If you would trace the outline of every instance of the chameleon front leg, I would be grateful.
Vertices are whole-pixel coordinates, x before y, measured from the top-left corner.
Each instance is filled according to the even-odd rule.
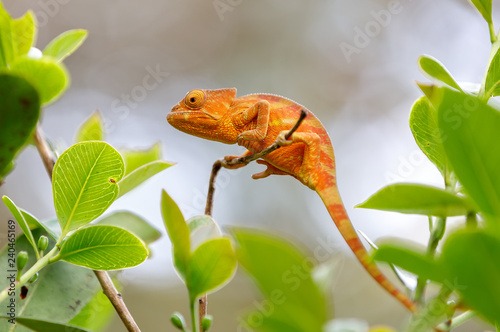
[[[236,126],[243,126],[251,122],[256,118],[256,124],[255,128],[250,130],[244,131],[238,135],[237,141],[239,145],[243,145],[243,141],[260,141],[266,138],[269,124],[270,106],[268,101],[263,100],[256,103],[250,107],[239,114],[237,116],[234,121]]]
[[[235,159],[243,158],[252,154],[252,152],[248,150],[246,150],[243,154],[239,156],[233,155],[228,155],[224,157],[224,161],[226,161],[227,162],[232,160]],[[229,164],[225,163],[227,164],[223,164],[223,167],[229,169],[237,169],[246,166],[246,164],[237,164],[233,165]]]

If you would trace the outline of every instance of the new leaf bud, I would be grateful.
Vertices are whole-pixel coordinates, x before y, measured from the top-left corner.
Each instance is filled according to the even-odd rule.
[[[26,265],[28,261],[28,253],[25,251],[20,251],[17,257],[17,269],[19,274]]]
[[[213,317],[210,315],[205,315],[202,320],[201,327],[202,327],[202,331],[205,332],[209,330],[211,326],[213,321]]]
[[[39,237],[38,244],[38,249],[41,251],[45,251],[47,249],[48,245],[48,240],[47,236],[43,235]]]
[[[178,313],[179,312],[174,312],[170,318],[171,321],[174,326],[183,331],[185,330],[185,322],[183,317],[182,314]]]

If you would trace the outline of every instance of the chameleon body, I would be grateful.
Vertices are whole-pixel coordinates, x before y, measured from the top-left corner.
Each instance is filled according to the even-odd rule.
[[[366,270],[379,284],[411,311],[416,311],[414,303],[390,283],[371,260],[348,217],[337,187],[334,152],[328,133],[319,120],[307,109],[291,100],[280,96],[268,94],[252,94],[236,98],[236,88],[212,90],[192,90],[174,107],[167,117],[168,122],[174,127],[184,132],[195,136],[228,144],[238,144],[248,149],[242,156],[259,152],[275,142],[278,137],[281,147],[256,161],[267,166],[265,171],[252,175],[255,180],[275,174],[292,176],[319,194],[335,224],[348,245]],[[303,108],[307,113],[307,117],[287,141],[284,135],[296,122]],[[226,156],[227,161],[237,156]]]

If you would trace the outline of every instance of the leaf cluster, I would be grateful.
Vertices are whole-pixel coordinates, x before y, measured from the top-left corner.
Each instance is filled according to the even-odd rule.
[[[15,318],[17,323],[34,331],[50,331],[102,329],[109,320],[112,308],[109,302],[99,290],[97,282],[89,269],[100,270],[117,270],[135,266],[143,262],[149,255],[148,244],[158,239],[161,233],[138,216],[125,210],[100,217],[115,200],[131,191],[151,177],[173,164],[161,160],[161,148],[158,143],[145,150],[125,150],[120,152],[104,141],[104,126],[100,112],[94,112],[77,131],[75,143],[61,154],[51,171],[54,208],[57,219],[42,221],[18,206],[7,195],[1,198],[14,217],[22,233],[16,240],[18,258],[5,246],[1,252],[2,263],[29,258],[27,264],[18,271],[15,298],[19,305],[16,312],[23,312]],[[82,44],[88,33],[84,30],[69,30],[56,37],[41,51],[34,47],[37,33],[35,17],[31,10],[19,19],[14,19],[4,10],[0,2],[0,182],[11,169],[17,153],[29,143],[34,134],[43,107],[57,100],[69,86],[69,75],[62,61]],[[0,299],[2,305],[7,303],[8,281],[4,279],[0,283],[1,288]],[[1,313],[0,330],[9,330],[8,316]],[[28,300],[22,302],[18,291],[22,286],[27,289]],[[60,310],[61,306],[72,309],[70,313]],[[61,289],[60,295],[53,289]]]
[[[484,78],[478,91],[468,91],[460,86],[443,64],[433,57],[425,55],[419,58],[419,66],[423,73],[432,80],[432,84],[418,83],[424,95],[413,104],[410,117],[410,126],[417,145],[442,174],[445,188],[438,188],[420,184],[398,183],[383,188],[358,207],[428,216],[430,223],[430,238],[427,250],[421,250],[394,243],[387,243],[380,246],[373,256],[375,260],[390,263],[411,272],[419,278],[420,287],[415,295],[423,307],[410,324],[407,331],[426,331],[454,314],[458,307],[463,306],[474,310],[493,325],[500,324],[500,289],[498,283],[500,272],[498,261],[500,254],[500,159],[500,110],[495,102],[487,102],[499,93],[500,76],[499,65],[499,42],[494,32],[491,11],[491,1],[471,1],[488,23],[492,44],[491,53]],[[451,232],[444,242],[441,252],[435,253],[437,245],[443,235],[447,217],[462,216],[464,226]],[[423,302],[422,295],[426,280],[441,285],[441,293],[427,303]],[[456,299],[450,305],[449,299]]]

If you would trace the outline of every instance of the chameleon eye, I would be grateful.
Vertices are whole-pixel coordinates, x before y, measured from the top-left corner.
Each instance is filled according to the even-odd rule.
[[[186,96],[184,101],[187,107],[194,109],[199,108],[204,104],[205,100],[205,92],[202,90],[191,90]]]

